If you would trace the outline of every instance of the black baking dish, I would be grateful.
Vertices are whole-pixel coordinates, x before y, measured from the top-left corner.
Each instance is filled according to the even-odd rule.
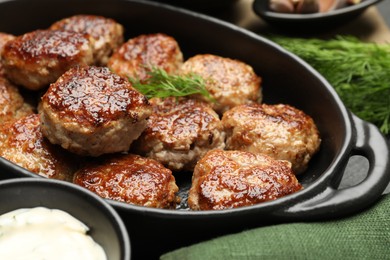
[[[132,241],[132,252],[135,257],[146,258],[160,255],[166,251],[224,234],[238,232],[248,228],[282,222],[320,220],[344,216],[358,212],[375,203],[385,189],[390,179],[389,148],[385,138],[375,127],[351,114],[345,107],[330,84],[318,73],[303,61],[272,42],[260,36],[228,23],[197,13],[155,2],[123,0],[60,0],[56,1],[46,0],[0,0],[0,31],[15,34],[19,34],[40,28],[45,28],[58,19],[77,14],[97,14],[112,18],[123,24],[126,29],[126,38],[148,33],[163,32],[172,36],[178,41],[186,58],[198,53],[211,53],[241,60],[251,65],[263,79],[263,94],[265,103],[287,103],[301,109],[313,117],[320,131],[322,138],[321,149],[311,162],[307,171],[298,178],[305,188],[297,193],[279,199],[254,206],[220,211],[207,211],[197,212],[186,210],[166,210],[142,207],[112,201],[108,201],[120,214],[127,225]],[[370,162],[367,176],[361,183],[344,189],[337,189],[344,174],[347,163],[352,155],[362,155]],[[0,165],[2,178],[37,176],[1,158]],[[185,188],[189,186],[191,177],[178,177],[178,185]]]

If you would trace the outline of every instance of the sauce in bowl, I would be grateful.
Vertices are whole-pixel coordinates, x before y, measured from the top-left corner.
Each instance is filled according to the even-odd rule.
[[[101,260],[106,260],[107,258],[105,253],[101,246],[94,241],[88,234],[89,228],[83,223],[68,213],[58,209],[50,209],[43,207],[37,207],[33,208],[24,208],[15,210],[4,214],[0,216],[0,259],[44,259]]]

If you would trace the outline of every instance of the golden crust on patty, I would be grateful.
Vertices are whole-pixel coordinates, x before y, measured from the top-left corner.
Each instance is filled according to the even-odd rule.
[[[237,105],[255,102],[261,102],[262,98],[261,87],[261,77],[257,76],[252,67],[241,61],[232,59],[210,54],[198,54],[185,61],[181,69],[181,74],[187,74],[194,73],[201,76],[206,82],[206,88],[216,101],[215,103],[211,103],[214,110],[221,115],[229,109]],[[203,100],[205,98],[199,97]]]
[[[6,33],[0,32],[0,77],[3,76],[4,76],[3,67],[1,60],[2,60],[1,55],[4,45],[10,40],[14,39],[15,37],[16,36]]]
[[[24,116],[29,115],[34,113],[34,109],[30,104],[26,103],[23,97],[20,93],[18,88],[13,84],[0,76],[0,123],[4,123],[8,121],[20,118]]]
[[[73,31],[87,34],[93,38],[93,48],[94,64],[102,66],[106,64],[109,58],[112,54],[124,41],[124,30],[123,26],[112,19],[96,15],[75,15],[56,22],[50,26],[50,30],[62,30]]]
[[[152,109],[146,97],[133,88],[127,80],[113,73],[108,68],[91,66],[89,67],[74,67],[61,76],[55,83],[51,84],[47,92],[43,95],[39,110],[41,116],[43,133],[52,143],[60,145],[64,148],[77,154],[91,156],[98,156],[106,153],[127,152],[131,143],[138,138],[146,126],[146,119],[151,114]]]
[[[88,164],[77,171],[74,177],[74,183],[84,187],[94,192],[104,198],[110,199],[143,206],[159,208],[170,208],[174,207],[177,201],[176,193],[178,189],[171,171],[158,162],[148,158],[144,158],[138,155],[130,154],[123,155],[115,154],[92,161]]]
[[[248,206],[267,201],[274,200],[278,198],[298,191],[302,188],[291,169],[291,165],[288,161],[276,160],[266,155],[260,154],[255,154],[243,151],[226,151],[217,149],[208,152],[198,163],[195,168],[192,180],[192,185],[189,192],[188,203],[189,207],[193,210],[218,210]]]
[[[0,125],[0,156],[36,174],[49,178],[72,181],[74,172],[75,172],[79,160],[75,160],[71,154],[57,146],[52,145],[43,135],[40,128],[40,122],[39,115],[35,114],[32,114],[13,121],[8,122]]]
[[[152,34],[140,35],[130,39],[126,42],[118,49],[114,53],[109,60],[107,65],[111,70],[124,77],[129,78],[129,77],[143,81],[151,76],[147,73],[154,67],[165,70],[169,74],[175,74],[181,66],[183,62],[183,55],[178,44],[174,38],[165,34],[158,33],[156,34]]]
[[[216,113],[207,103],[192,99],[184,98],[167,98],[165,99],[151,99],[150,101],[153,106],[154,111],[149,118],[147,127],[141,136],[135,143],[133,147],[136,151],[146,156],[157,160],[162,163],[167,167],[175,171],[185,170],[192,171],[196,163],[208,150],[217,148],[223,149],[225,145],[225,136],[219,116]]]
[[[223,115],[222,122],[227,135],[226,144],[226,149],[231,150],[241,150],[256,153],[262,153],[278,159],[291,161],[293,170],[296,174],[300,174],[306,169],[311,158],[319,149],[321,141],[318,130],[312,118],[297,108],[284,104],[269,105],[265,104],[251,104],[238,106],[228,111]]]
[[[6,77],[17,85],[21,85],[30,90],[38,90],[48,86],[51,83],[56,81],[58,77],[70,68],[79,65],[88,65],[93,62],[92,47],[87,35],[71,31],[51,30],[37,30],[19,36],[5,44],[2,54],[3,69]]]

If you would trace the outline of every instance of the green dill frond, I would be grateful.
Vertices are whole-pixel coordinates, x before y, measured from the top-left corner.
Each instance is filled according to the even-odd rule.
[[[328,40],[295,38],[289,38],[280,36],[272,37],[269,38],[307,62],[327,79],[329,83],[333,86],[347,108],[361,118],[376,125],[385,134],[390,134],[390,44],[363,43],[353,36],[343,37],[339,36],[333,39]]]
[[[196,74],[178,75],[173,75],[169,74],[164,70],[156,67],[152,67],[148,73],[149,75],[148,79],[141,81],[140,80],[131,78],[129,79],[133,86],[135,88],[143,94],[148,98],[152,98],[155,97],[159,98],[174,97],[180,97],[192,95],[199,94],[207,98],[208,100],[212,101],[214,100],[208,91],[205,86],[205,80],[200,76]]]

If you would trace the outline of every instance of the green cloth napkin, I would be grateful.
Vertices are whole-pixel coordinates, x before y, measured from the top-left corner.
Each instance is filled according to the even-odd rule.
[[[178,259],[182,260],[187,259],[264,259],[366,259],[374,260],[379,259],[390,259],[390,195],[383,195],[379,202],[369,209],[351,217],[326,222],[293,223],[270,226],[253,229],[239,233],[220,237],[215,239],[179,249],[162,255],[160,259],[165,260]]]

